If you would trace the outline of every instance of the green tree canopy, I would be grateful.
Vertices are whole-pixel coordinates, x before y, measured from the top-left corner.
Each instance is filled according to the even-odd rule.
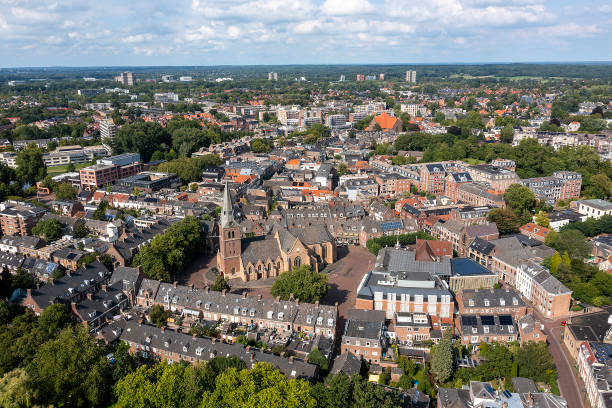
[[[328,282],[327,275],[314,272],[309,265],[303,265],[299,267],[281,274],[274,283],[271,289],[272,296],[279,296],[284,300],[288,300],[292,293],[295,298],[305,302],[311,303],[324,297],[328,290]]]
[[[33,184],[37,181],[43,180],[47,174],[47,169],[43,159],[43,154],[41,149],[32,144],[18,152],[16,159],[17,170],[16,171],[16,176],[21,182]]]
[[[45,220],[41,220],[36,224],[32,230],[33,234],[42,238],[48,241],[54,241],[58,239],[62,236],[62,227],[60,223],[54,218],[50,218]]]

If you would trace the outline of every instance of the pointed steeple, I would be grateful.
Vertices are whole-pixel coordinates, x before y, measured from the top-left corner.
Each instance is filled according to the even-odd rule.
[[[235,221],[233,215],[233,206],[231,200],[230,191],[226,180],[221,214],[221,228],[227,228],[234,225]]]

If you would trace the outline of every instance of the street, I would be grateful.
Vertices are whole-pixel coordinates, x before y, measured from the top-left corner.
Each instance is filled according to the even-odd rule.
[[[565,352],[561,337],[562,327],[561,322],[566,319],[561,319],[553,321],[545,319],[541,314],[534,309],[534,313],[539,320],[543,323],[545,328],[544,332],[548,335],[548,341],[551,355],[552,355],[557,371],[558,379],[558,383],[561,395],[566,399],[568,407],[584,408],[584,398],[581,391],[582,387],[579,383],[578,374],[574,367],[574,364],[570,357]]]

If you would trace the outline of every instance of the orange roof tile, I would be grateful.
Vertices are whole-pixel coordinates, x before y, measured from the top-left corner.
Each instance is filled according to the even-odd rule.
[[[383,112],[374,119],[379,126],[383,129],[392,129],[395,125],[397,123],[398,119],[389,115],[385,112]]]

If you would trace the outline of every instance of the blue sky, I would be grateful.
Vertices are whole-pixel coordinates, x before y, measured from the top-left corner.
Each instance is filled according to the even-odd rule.
[[[210,65],[226,64],[377,63],[574,61],[612,61],[612,42],[610,38],[612,22],[612,3],[604,1],[556,0],[192,0],[159,1],[148,0],[0,0],[0,67],[31,66]]]

